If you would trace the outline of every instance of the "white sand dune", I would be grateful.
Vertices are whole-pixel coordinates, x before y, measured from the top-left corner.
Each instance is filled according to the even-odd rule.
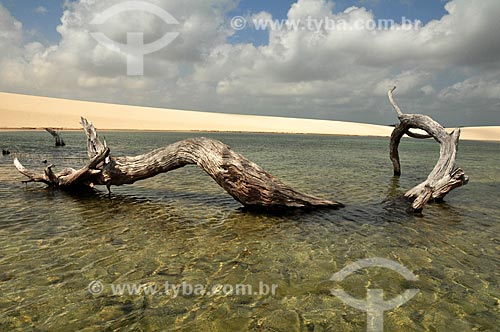
[[[140,130],[175,131],[220,131],[290,133],[302,133],[367,136],[390,136],[393,128],[386,126],[347,122],[261,116],[242,115],[188,111],[99,103],[33,96],[5,93],[0,93],[0,129],[42,128],[47,127],[71,129],[80,128],[79,123],[80,116],[87,117],[99,130]],[[495,140],[500,141],[500,127],[474,127],[463,128],[462,139],[483,140]]]
[[[493,141],[500,141],[500,126],[487,126],[483,127],[467,127],[461,128],[461,134],[460,139],[470,140]]]

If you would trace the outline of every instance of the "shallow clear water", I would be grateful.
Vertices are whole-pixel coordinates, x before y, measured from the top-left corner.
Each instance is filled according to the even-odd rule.
[[[365,299],[367,288],[382,288],[388,300],[410,288],[417,288],[421,291],[402,307],[384,312],[384,331],[500,331],[500,186],[500,143],[461,142],[458,163],[470,178],[470,184],[449,194],[446,203],[427,207],[421,217],[405,213],[407,204],[398,199],[405,191],[425,178],[435,163],[439,147],[434,141],[406,140],[401,144],[403,175],[399,180],[393,178],[388,153],[388,140],[381,138],[339,137],[304,135],[224,134],[207,133],[202,136],[219,139],[297,189],[345,203],[345,209],[275,215],[254,214],[241,210],[239,205],[197,167],[187,167],[128,186],[112,188],[113,192],[109,197],[103,187],[98,194],[74,194],[46,189],[42,185],[22,184],[23,177],[13,167],[11,157],[0,157],[0,331],[366,331],[366,313],[345,304],[329,292],[333,288],[341,288],[357,299]],[[2,132],[0,144],[16,153],[25,165],[42,169],[44,158],[60,166],[81,167],[86,159],[84,133],[64,132],[67,147],[55,148],[49,135],[41,132]],[[276,294],[246,295],[226,294],[173,296],[166,294],[113,295],[110,284],[127,283],[162,285],[166,282],[198,284],[209,286],[220,284],[277,284]],[[196,135],[191,133],[138,133],[110,132],[104,133],[114,155],[132,155]],[[353,274],[341,282],[330,281],[331,276],[353,261],[372,257],[386,258],[402,264],[418,276],[419,281],[407,281],[396,272],[379,268],[368,268]],[[95,280],[101,281],[105,289],[98,295],[89,294],[88,285]]]

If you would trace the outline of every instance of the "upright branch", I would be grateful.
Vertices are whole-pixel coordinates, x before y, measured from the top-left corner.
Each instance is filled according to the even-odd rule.
[[[401,139],[405,134],[414,138],[434,138],[440,145],[440,157],[437,163],[425,181],[419,184],[405,193],[405,197],[412,201],[412,209],[420,212],[429,201],[442,201],[447,194],[455,188],[467,184],[468,178],[464,173],[462,169],[456,167],[455,162],[460,134],[460,130],[457,129],[448,134],[441,125],[428,116],[419,114],[404,114],[394,100],[393,93],[396,87],[394,87],[388,91],[389,101],[394,108],[400,121],[394,130],[391,136],[390,147],[390,158],[393,164],[394,176],[401,176],[401,170],[398,149]],[[426,131],[429,135],[423,135],[411,132],[412,127]]]
[[[64,146],[66,145],[60,134],[60,132],[55,130],[51,128],[45,128],[46,131],[52,135],[55,139],[55,144],[58,148],[60,146]]]
[[[344,206],[340,203],[301,193],[282,182],[259,166],[234,151],[228,146],[218,141],[205,138],[196,138],[180,141],[138,156],[130,157],[126,156],[118,157],[110,155],[110,151],[105,141],[100,139],[94,126],[83,117],[81,124],[87,136],[87,150],[90,160],[84,167],[78,170],[69,168],[57,173],[52,172],[52,165],[46,168],[45,172],[41,174],[28,170],[15,158],[14,165],[24,175],[34,182],[42,182],[55,187],[64,188],[72,188],[82,186],[106,185],[108,187],[129,184],[180,168],[192,164],[197,165],[209,175],[225,190],[235,199],[246,207],[271,209],[288,208],[304,208],[325,207],[338,208]]]

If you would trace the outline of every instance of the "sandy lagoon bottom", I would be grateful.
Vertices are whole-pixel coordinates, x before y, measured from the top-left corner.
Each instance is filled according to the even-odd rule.
[[[125,187],[114,188],[111,197],[104,193],[78,195],[49,190],[39,185],[23,185],[8,156],[0,158],[0,331],[366,331],[366,313],[349,306],[330,293],[331,288],[340,288],[362,301],[369,289],[382,288],[387,300],[411,288],[420,290],[407,304],[384,313],[384,331],[500,331],[500,215],[500,143],[461,142],[458,163],[472,179],[468,185],[451,193],[444,204],[429,206],[421,217],[408,215],[398,197],[425,177],[433,167],[438,154],[438,145],[432,141],[405,140],[401,147],[403,174],[400,180],[392,178],[387,139],[298,135],[222,134],[206,133],[202,136],[220,139],[286,182],[305,192],[339,200],[347,205],[346,209],[275,215],[254,214],[241,210],[239,205],[198,168],[188,167]],[[50,136],[40,132],[0,132],[0,144],[19,154],[24,164],[41,168],[41,160],[47,159],[59,166],[81,166],[85,160],[85,136],[81,133],[64,133],[68,146],[63,149],[53,148]],[[195,135],[191,133],[142,133],[110,132],[105,134],[113,153],[133,155]],[[389,259],[406,267],[418,277],[419,281],[408,281],[396,272],[381,268],[365,268],[338,282],[329,280],[333,274],[356,260],[376,257]],[[172,285],[201,285],[210,291],[214,285],[252,285],[253,293],[244,295],[221,291],[203,295],[186,292],[177,296],[163,291],[165,283]],[[158,288],[158,294],[113,295],[112,284],[137,284]],[[275,285],[275,294],[258,293],[260,284]],[[88,287],[93,281],[96,294],[90,294]]]

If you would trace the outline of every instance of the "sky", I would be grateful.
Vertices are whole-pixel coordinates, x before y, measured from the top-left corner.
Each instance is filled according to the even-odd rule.
[[[94,19],[114,6],[129,3],[117,0],[0,0],[0,91],[93,101],[215,112],[297,117],[385,124],[397,123],[397,119],[385,94],[392,85],[399,87],[394,94],[404,112],[428,114],[446,126],[500,125],[500,13],[499,0],[340,0],[336,1],[318,0],[142,0],[142,5],[152,4],[171,15],[178,24],[167,24],[154,12],[136,8],[115,13],[97,25]],[[152,43],[169,34],[174,34],[173,41],[152,53],[134,57],[134,64],[143,57],[142,75],[128,75],[130,52],[120,52],[94,38],[97,32],[118,43],[127,44],[127,33],[142,32],[145,44]],[[377,24],[379,20],[392,20],[389,26]],[[255,26],[268,23],[266,28]]]

